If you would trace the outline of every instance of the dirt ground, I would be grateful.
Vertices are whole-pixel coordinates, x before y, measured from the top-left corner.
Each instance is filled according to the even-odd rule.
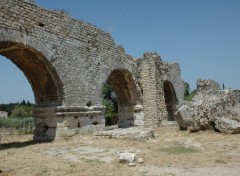
[[[91,134],[76,136],[69,140],[62,140],[45,143],[35,143],[31,141],[33,135],[25,135],[3,136],[0,151],[0,176],[10,176],[14,175],[21,176],[46,176],[50,175],[93,176],[172,176],[196,176],[200,175],[223,176],[240,176],[240,134],[230,135],[218,133],[211,131],[203,131],[196,133],[190,133],[186,131],[180,131],[176,128],[164,127],[160,127],[154,131],[157,135],[156,139],[145,140],[111,139],[100,137],[96,137]],[[135,152],[138,158],[143,158],[144,162],[141,164],[137,162],[135,167],[130,167],[125,163],[119,163],[119,152],[130,151]]]

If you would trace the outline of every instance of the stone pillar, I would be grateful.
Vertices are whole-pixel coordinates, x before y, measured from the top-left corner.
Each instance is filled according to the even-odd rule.
[[[139,58],[140,65],[141,75],[142,82],[141,80],[142,90],[143,107],[144,113],[144,125],[147,127],[155,127],[159,126],[160,123],[163,118],[164,114],[164,111],[166,111],[165,100],[164,102],[163,82],[161,70],[161,67],[163,64],[159,55],[155,53],[144,53],[144,58],[140,60]]]
[[[134,107],[131,105],[125,105],[123,104],[118,106],[118,127],[121,128],[126,128],[134,126]]]
[[[136,105],[134,108],[134,126],[139,127],[144,127],[144,116],[143,109],[142,105]]]
[[[56,111],[56,107],[34,107],[33,111],[35,130],[34,128],[34,133],[33,140],[38,141],[54,140],[56,135],[57,120]]]

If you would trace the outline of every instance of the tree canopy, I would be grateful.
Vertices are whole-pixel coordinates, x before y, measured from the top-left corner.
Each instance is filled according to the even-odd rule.
[[[109,82],[105,83],[102,89],[102,101],[104,106],[106,106],[105,114],[106,124],[107,126],[111,125],[115,125],[118,121],[118,111],[117,98],[114,90],[110,82],[108,81]]]

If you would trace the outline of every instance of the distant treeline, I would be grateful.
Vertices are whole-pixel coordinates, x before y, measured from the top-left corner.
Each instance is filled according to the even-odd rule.
[[[23,101],[19,103],[20,102],[14,103],[4,104],[0,104],[0,111],[6,111],[8,114],[8,116],[11,116],[12,112],[15,108],[17,106],[22,106],[22,105],[30,107],[34,106],[34,104],[31,104],[28,100],[27,103],[24,99]]]

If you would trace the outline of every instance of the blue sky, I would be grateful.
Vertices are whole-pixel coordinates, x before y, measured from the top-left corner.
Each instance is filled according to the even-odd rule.
[[[116,43],[123,46],[126,52],[134,57],[142,57],[143,53],[150,51],[159,53],[162,59],[168,61],[174,61],[179,63],[182,71],[182,78],[190,84],[191,89],[196,88],[196,81],[198,78],[207,79],[215,79],[221,86],[224,82],[226,88],[240,89],[240,10],[240,0],[83,0],[79,1],[73,0],[34,0],[38,5],[50,9],[63,9],[75,18],[88,22],[111,34]],[[14,65],[4,58],[0,58],[0,80],[1,84],[0,89],[0,103],[5,103],[21,101],[24,99],[34,102],[33,94],[30,86],[27,80],[21,72]]]

